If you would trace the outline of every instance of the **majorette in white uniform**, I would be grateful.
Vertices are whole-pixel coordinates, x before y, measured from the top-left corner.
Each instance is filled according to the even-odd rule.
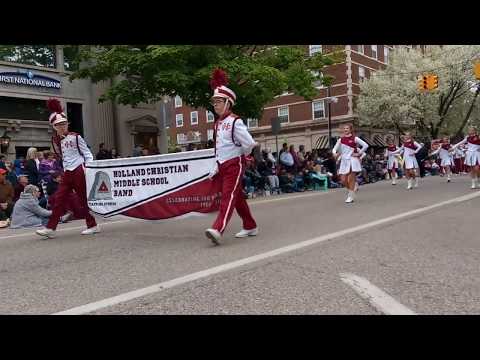
[[[415,156],[419,151],[422,147],[418,142],[414,141],[414,142],[410,141],[408,142],[404,142],[404,144],[396,151],[391,153],[396,154],[403,154],[404,162],[405,169],[409,170],[410,169],[415,169],[419,168],[419,166]]]
[[[438,149],[431,153],[431,155],[435,155],[438,154],[441,160],[441,166],[453,166],[453,155],[449,150],[453,149],[452,148],[451,144],[442,144]]]
[[[336,144],[332,151],[335,156],[339,151],[341,154],[340,166],[338,174],[343,175],[349,174],[351,172],[361,172],[362,170],[361,163],[359,157],[352,156],[355,152],[360,156],[365,153],[368,147],[368,144],[359,138],[353,136],[346,137],[342,137],[338,139]],[[361,146],[360,151],[357,146],[357,145]]]
[[[391,145],[393,146],[388,146],[385,151],[385,157],[388,159],[387,164],[387,169],[390,170],[394,169],[398,169],[399,165],[398,158],[398,154],[393,154],[400,148],[395,145]]]
[[[470,166],[475,166],[480,165],[480,139],[479,135],[474,135],[472,136],[468,136],[463,140],[452,147],[454,150],[460,146],[460,145],[467,144],[467,148],[465,154],[465,159],[464,164]]]

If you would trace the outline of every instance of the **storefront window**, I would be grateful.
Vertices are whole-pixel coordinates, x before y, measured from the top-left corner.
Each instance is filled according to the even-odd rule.
[[[51,68],[56,68],[56,53],[54,45],[0,45],[0,60],[3,61],[13,62],[21,64],[32,65]]]
[[[48,121],[50,113],[46,106],[46,101],[44,100],[0,96],[0,119],[8,119],[29,120]]]

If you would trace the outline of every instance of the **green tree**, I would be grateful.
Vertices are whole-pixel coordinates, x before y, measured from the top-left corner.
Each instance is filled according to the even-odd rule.
[[[56,57],[55,54],[55,45],[0,45],[0,60],[5,61],[17,62],[17,63],[55,68],[56,63],[55,62]]]
[[[328,55],[316,54],[310,57],[303,46],[229,45],[111,45],[109,46],[83,46],[80,53],[81,68],[72,75],[70,79],[89,78],[94,82],[115,79],[112,85],[102,97],[100,101],[111,100],[121,104],[134,106],[140,103],[150,103],[158,101],[164,96],[179,96],[190,106],[211,109],[209,101],[212,92],[209,86],[210,76],[214,68],[223,68],[230,78],[229,86],[237,95],[237,104],[234,111],[244,117],[259,118],[265,105],[272,101],[276,96],[288,91],[311,100],[318,92],[313,83],[320,81],[325,85],[329,85],[333,79],[328,76],[322,76],[322,71],[325,66],[344,61],[343,51],[336,51]]]

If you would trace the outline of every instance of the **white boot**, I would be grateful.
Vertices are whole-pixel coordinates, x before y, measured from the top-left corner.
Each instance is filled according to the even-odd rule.
[[[415,180],[414,187],[417,188],[418,188],[418,178],[415,178]]]
[[[451,175],[450,172],[447,176],[447,182],[451,182]]]
[[[471,189],[476,189],[476,180],[474,177],[472,180],[472,184]]]
[[[354,191],[349,191],[348,193],[347,200],[346,198],[345,203],[350,203],[354,202]]]
[[[396,185],[396,177],[392,177],[392,185]]]
[[[412,188],[412,179],[408,179],[407,184],[407,190],[411,190]]]

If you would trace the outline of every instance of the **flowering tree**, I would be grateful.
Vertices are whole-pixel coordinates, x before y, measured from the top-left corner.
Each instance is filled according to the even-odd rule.
[[[366,80],[360,85],[361,93],[357,102],[357,112],[359,116],[361,125],[384,128],[395,129],[401,132],[414,125],[420,135],[436,138],[440,135],[445,134],[460,136],[468,123],[476,121],[472,116],[478,114],[478,97],[480,88],[474,78],[473,71],[473,60],[480,56],[480,46],[476,45],[455,46],[431,46],[424,55],[419,51],[397,48],[392,52],[389,65],[384,70],[374,73],[371,78]],[[420,92],[417,87],[418,76],[425,74],[436,74],[439,79],[439,87],[432,91]]]

